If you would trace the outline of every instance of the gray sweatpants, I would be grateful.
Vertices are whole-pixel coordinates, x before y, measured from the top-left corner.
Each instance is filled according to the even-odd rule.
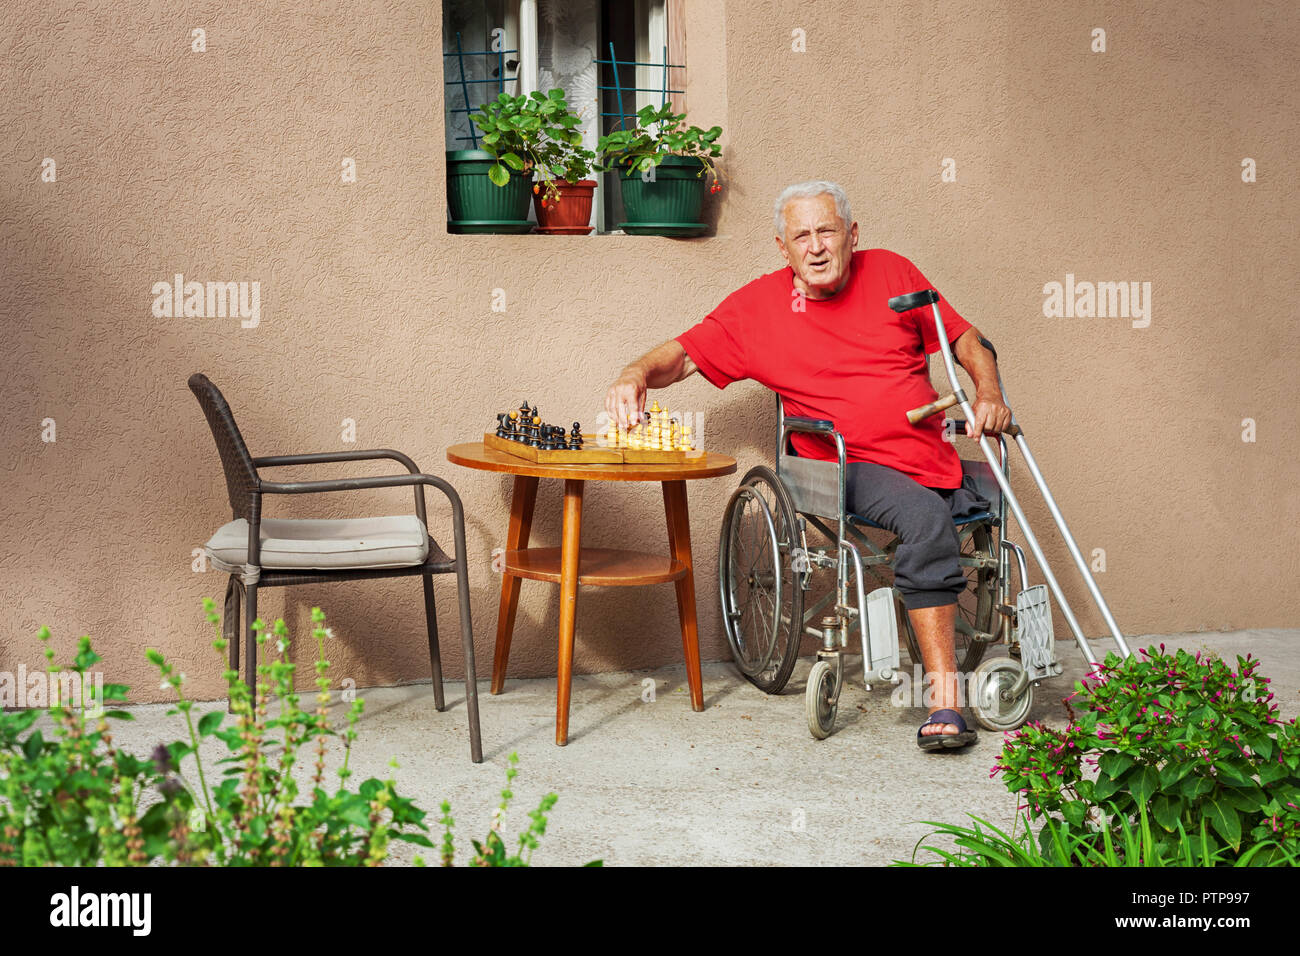
[[[849,510],[878,524],[899,536],[894,565],[895,585],[903,595],[904,606],[909,610],[954,604],[967,587],[967,580],[958,563],[960,544],[953,518],[988,509],[990,503],[975,491],[968,476],[959,489],[930,488],[893,468],[872,463],[852,462],[847,464],[846,493]]]

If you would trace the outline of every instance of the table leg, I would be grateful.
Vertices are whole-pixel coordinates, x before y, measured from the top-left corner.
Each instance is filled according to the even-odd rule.
[[[675,582],[681,630],[692,709],[698,712],[704,710],[704,705],[696,610],[692,556],[685,480],[662,482],[671,553],[674,558],[686,565],[687,574]]]
[[[582,500],[584,485],[583,480],[565,479],[562,535],[556,723],[555,740],[557,745],[564,746],[567,741],[576,617],[576,603],[579,567]]]
[[[490,691],[494,695],[502,693],[503,689],[521,585],[521,579],[503,571],[496,642]],[[538,477],[516,476],[514,482],[511,509],[505,550],[515,550],[526,548],[528,544],[538,484]]]

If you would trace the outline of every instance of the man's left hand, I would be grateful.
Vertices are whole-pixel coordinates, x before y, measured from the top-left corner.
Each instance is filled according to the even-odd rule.
[[[976,440],[986,433],[995,437],[1011,425],[1012,412],[1002,401],[1000,395],[978,393],[972,406],[973,418],[967,422],[967,435]]]

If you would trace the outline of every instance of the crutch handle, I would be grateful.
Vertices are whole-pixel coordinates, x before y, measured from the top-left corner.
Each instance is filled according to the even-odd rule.
[[[958,404],[960,400],[955,392],[933,402],[911,410],[906,413],[909,423],[914,425],[925,418]],[[1013,422],[1001,433],[1014,437],[1021,435],[1021,430],[1017,423]],[[952,420],[954,425],[965,425],[965,421]]]
[[[911,410],[906,413],[909,423],[914,425],[931,415],[947,409],[957,404],[959,400],[955,392],[935,401]]]
[[[925,289],[912,293],[893,297],[888,300],[888,306],[897,313],[902,313],[928,304],[937,303],[939,299],[938,293],[932,289]]]

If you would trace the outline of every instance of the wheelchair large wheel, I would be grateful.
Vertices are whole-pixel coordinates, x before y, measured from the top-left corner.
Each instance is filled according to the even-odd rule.
[[[793,504],[786,488],[771,469],[761,465],[750,470],[733,494],[725,510],[719,546],[719,580],[723,624],[736,664],[746,678],[768,694],[779,694],[790,677],[798,657],[803,631],[803,593],[793,568],[792,553],[800,541]]]
[[[964,672],[974,671],[989,644],[973,639],[973,634],[991,634],[994,625],[997,578],[996,567],[977,567],[962,565],[969,586],[959,598],[956,622],[955,645],[957,669]],[[990,527],[985,521],[969,523],[958,529],[960,545],[960,558],[965,559],[995,557],[994,540]],[[900,601],[899,611],[900,623],[907,639],[912,661],[916,664],[923,663],[919,644],[910,622],[910,618]]]

